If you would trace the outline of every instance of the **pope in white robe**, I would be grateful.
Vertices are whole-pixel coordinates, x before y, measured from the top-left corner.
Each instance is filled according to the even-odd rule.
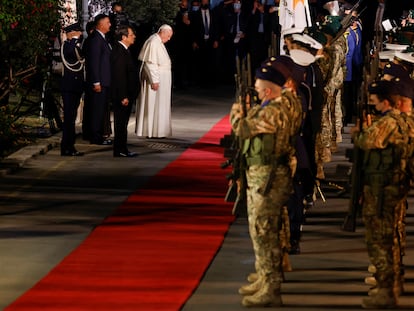
[[[169,41],[173,33],[171,26],[163,24],[157,32],[149,37],[144,44],[141,50],[138,58],[143,62],[140,70],[141,84],[141,91],[138,99],[136,113],[136,135],[151,138],[164,138],[172,135],[171,116],[171,97],[172,83],[171,60],[164,44]]]

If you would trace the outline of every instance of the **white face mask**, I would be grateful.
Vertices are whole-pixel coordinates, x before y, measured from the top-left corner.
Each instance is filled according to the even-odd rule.
[[[240,10],[241,8],[241,3],[235,3],[233,4],[234,10]]]

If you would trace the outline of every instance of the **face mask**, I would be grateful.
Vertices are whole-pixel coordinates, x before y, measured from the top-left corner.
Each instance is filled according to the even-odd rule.
[[[199,6],[193,6],[192,9],[192,11],[198,11],[199,10]]]
[[[235,10],[240,10],[241,8],[241,3],[234,3],[233,7],[234,7]]]

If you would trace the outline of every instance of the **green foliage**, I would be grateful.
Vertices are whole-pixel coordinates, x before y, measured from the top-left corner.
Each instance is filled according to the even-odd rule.
[[[51,35],[55,33],[59,22],[60,16],[61,0],[1,0],[0,13],[0,156],[16,143],[20,143],[19,138],[18,140],[20,128],[17,124],[18,116],[12,114],[12,108],[9,107],[9,94],[13,93],[19,86],[23,79],[31,79],[27,72],[45,72],[49,65],[48,50]]]
[[[22,135],[23,130],[23,126],[21,122],[16,120],[16,117],[10,109],[9,105],[0,106],[0,158],[1,158],[12,152],[21,146],[27,145],[33,139],[32,135],[28,134]]]
[[[2,59],[8,62],[15,72],[33,65],[38,61],[39,56],[43,56],[47,50],[48,38],[51,32],[54,32],[60,16],[59,12],[60,4],[60,0],[22,0],[18,1],[12,0],[2,0],[2,5],[0,9],[0,31]]]
[[[148,23],[152,24],[154,29],[156,29],[160,26],[165,23],[172,25],[172,22],[176,14],[178,7],[178,0],[125,0],[120,2],[131,19],[135,21],[139,24],[144,23]]]

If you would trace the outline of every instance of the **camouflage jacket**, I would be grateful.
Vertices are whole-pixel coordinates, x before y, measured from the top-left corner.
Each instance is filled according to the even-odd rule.
[[[364,169],[373,172],[399,171],[405,173],[407,165],[407,161],[410,156],[411,151],[409,135],[410,129],[406,116],[396,109],[392,109],[385,115],[377,120],[370,126],[359,133],[353,133],[354,145],[366,151],[365,158]],[[378,154],[377,157],[373,155]]]
[[[258,156],[270,156],[270,158],[275,159],[286,156],[290,158],[295,154],[294,145],[294,139],[300,130],[301,118],[301,104],[297,97],[287,90],[283,92],[282,96],[272,100],[266,105],[258,105],[250,109],[245,117],[241,118],[237,118],[238,110],[233,107],[230,116],[231,125],[235,134],[244,140],[243,152],[247,157]],[[270,164],[266,159],[257,164]]]

